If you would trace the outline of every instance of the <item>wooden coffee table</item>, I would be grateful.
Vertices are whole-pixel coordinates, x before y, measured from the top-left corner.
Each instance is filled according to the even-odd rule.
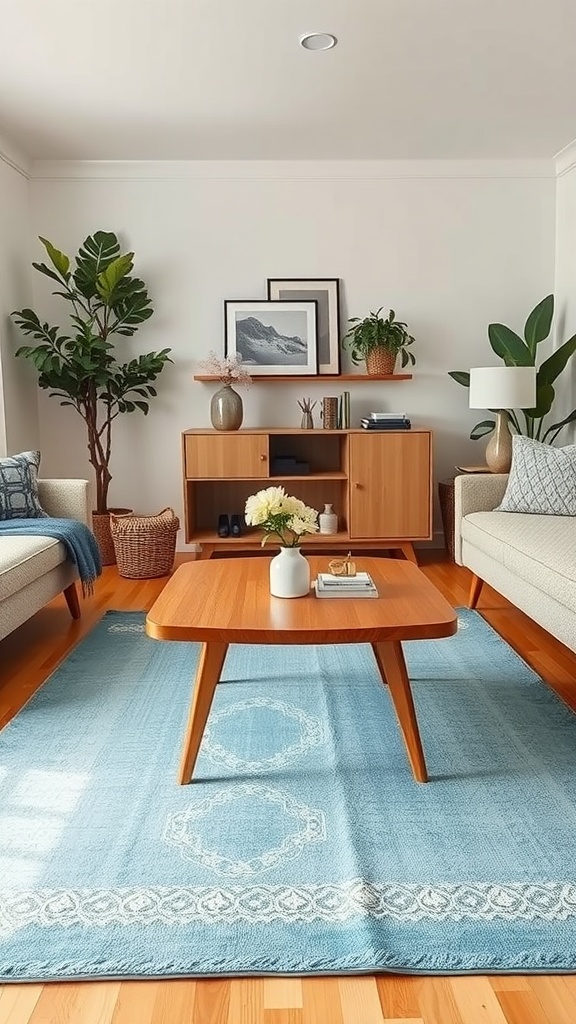
[[[383,682],[388,685],[416,781],[428,782],[427,771],[401,641],[446,637],[457,632],[457,618],[453,608],[411,561],[363,557],[356,559],[359,570],[370,572],[380,593],[378,599],[317,599],[314,593],[299,599],[281,599],[270,596],[268,580],[269,559],[259,557],[190,562],[177,569],[147,615],[146,633],[158,640],[199,641],[202,647],[178,776],[180,784],[190,783],[216,687],[219,680],[229,644],[284,645],[371,643]],[[327,568],[327,556],[310,556],[312,578]]]

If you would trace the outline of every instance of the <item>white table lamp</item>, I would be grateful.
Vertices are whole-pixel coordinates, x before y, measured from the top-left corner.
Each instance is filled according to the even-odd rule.
[[[469,407],[475,409],[489,409],[496,410],[496,426],[490,437],[486,450],[486,462],[492,473],[508,473],[510,468],[512,455],[512,441],[509,425],[508,409],[527,409],[534,408],[536,401],[536,368],[532,366],[509,367],[499,366],[497,367],[478,367],[470,369]]]

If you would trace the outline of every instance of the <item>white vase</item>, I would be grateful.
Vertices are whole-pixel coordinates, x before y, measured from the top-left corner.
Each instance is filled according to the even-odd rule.
[[[337,533],[338,527],[338,517],[333,511],[333,507],[331,503],[326,503],[324,506],[324,511],[318,516],[319,528],[319,534],[332,535]]]
[[[270,592],[272,596],[283,598],[295,598],[304,596],[310,592],[310,567],[308,562],[301,552],[300,547],[281,547],[280,552],[270,560]]]

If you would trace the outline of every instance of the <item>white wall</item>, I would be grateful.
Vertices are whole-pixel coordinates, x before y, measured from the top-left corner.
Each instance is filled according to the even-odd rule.
[[[28,182],[25,168],[9,156],[6,147],[0,143],[0,455],[38,448],[38,416],[36,379],[32,370],[22,359],[16,360],[14,354],[20,338],[10,319],[12,310],[31,304],[31,294],[29,212]]]
[[[576,144],[572,143],[557,159],[556,245],[555,285],[556,315],[555,345],[559,345],[576,333]],[[560,414],[553,422],[557,421],[576,407],[576,355],[556,383],[558,400],[556,409]],[[562,444],[576,440],[576,424],[565,429],[557,440]]]
[[[37,164],[31,184],[32,228],[72,254],[86,235],[99,229],[118,230],[125,246],[136,251],[136,270],[149,286],[157,313],[127,346],[131,350],[171,346],[176,364],[166,370],[149,417],[125,416],[118,421],[112,468],[111,502],[147,511],[169,504],[181,509],[180,430],[209,424],[208,404],[213,388],[192,381],[198,362],[213,348],[223,351],[223,299],[264,297],[267,276],[341,278],[345,316],[362,315],[379,305],[392,306],[415,334],[417,363],[413,382],[352,386],[353,426],[362,414],[376,408],[401,411],[435,431],[436,479],[451,475],[455,462],[481,462],[483,449],[467,438],[471,425],[483,416],[467,409],[467,392],[447,378],[447,371],[493,362],[485,328],[492,319],[518,326],[529,309],[554,286],[555,178],[551,163],[529,162],[216,164]],[[56,474],[88,473],[82,424],[74,412],[41,395],[40,408],[44,470]],[[342,388],[319,385],[254,385],[246,398],[245,426],[299,425],[298,397],[338,393]],[[48,283],[36,275],[34,300],[36,309],[59,322],[63,304],[50,297]]]

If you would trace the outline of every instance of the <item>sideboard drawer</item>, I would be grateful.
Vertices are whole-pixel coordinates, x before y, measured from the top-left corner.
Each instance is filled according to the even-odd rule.
[[[268,477],[269,470],[268,436],[264,434],[253,434],[245,433],[237,434],[224,433],[207,435],[199,434],[185,434],[185,474],[188,479],[203,478],[208,479],[253,477],[257,478]]]

